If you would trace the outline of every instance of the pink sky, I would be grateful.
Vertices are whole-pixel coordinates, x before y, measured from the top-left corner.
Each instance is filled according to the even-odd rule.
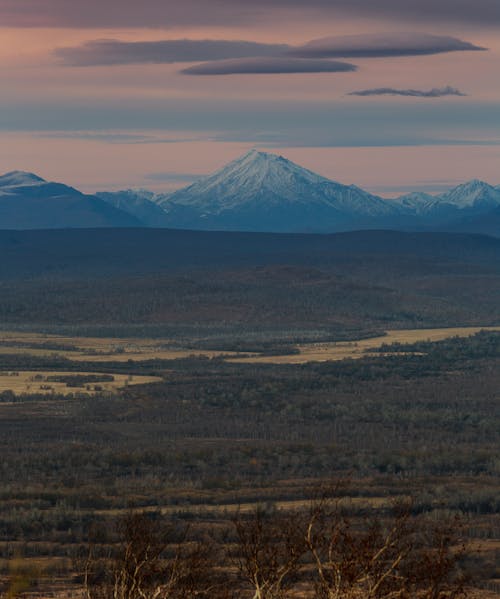
[[[208,173],[252,147],[275,151],[324,175],[391,196],[410,186],[440,189],[472,177],[499,184],[500,144],[500,39],[497,22],[449,22],[436,11],[435,22],[424,22],[411,15],[396,22],[382,10],[380,15],[360,8],[358,13],[302,12],[293,1],[280,19],[248,18],[250,8],[220,21],[198,15],[196,24],[183,15],[169,27],[113,26],[111,15],[105,28],[97,29],[65,13],[62,24],[49,11],[58,1],[40,0],[40,5],[23,0],[17,5],[8,0],[0,0],[0,18],[5,11],[0,39],[0,74],[3,83],[0,104],[0,172],[16,169],[33,171],[48,179],[63,181],[86,191],[132,187],[166,189],[183,184],[186,175]],[[54,53],[57,48],[76,47],[93,40],[110,39],[130,42],[180,39],[242,40],[296,46],[324,36],[387,33],[404,31],[449,36],[484,47],[489,51],[452,52],[423,56],[343,59],[358,66],[357,72],[258,75],[194,76],[179,74],[180,70],[198,63],[132,64],[81,67],[64,65]],[[395,96],[348,97],[351,91],[385,87],[426,91],[450,86],[468,95],[427,98]],[[33,7],[46,4],[47,10],[36,17]],[[58,26],[40,28],[35,25],[48,20]],[[17,6],[31,6],[32,13],[15,10]]]

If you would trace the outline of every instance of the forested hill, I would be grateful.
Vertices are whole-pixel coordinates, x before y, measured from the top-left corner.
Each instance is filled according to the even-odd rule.
[[[500,324],[500,239],[474,235],[370,231],[328,235],[309,235],[202,232],[140,229],[113,229],[0,232],[0,321],[4,326],[37,324],[139,326],[188,326],[232,327],[240,333],[253,327],[308,330],[367,331],[403,328]]]
[[[500,272],[500,239],[480,235],[433,233],[409,233],[390,231],[363,231],[327,235],[211,232],[135,228],[137,229],[99,229],[16,231],[0,231],[0,277],[9,279],[52,275],[58,277],[69,278],[191,271],[201,269],[233,269],[280,265],[343,269],[371,267],[388,271],[403,269],[401,274],[444,272],[469,272],[472,266],[475,272]]]

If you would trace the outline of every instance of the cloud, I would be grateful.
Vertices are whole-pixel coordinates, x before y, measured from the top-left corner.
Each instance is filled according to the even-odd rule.
[[[468,50],[484,50],[468,42],[451,37],[416,33],[387,33],[387,34],[328,37],[312,41],[302,46],[294,48],[286,44],[265,44],[252,41],[234,40],[195,40],[187,39],[127,42],[110,39],[94,40],[75,47],[58,48],[53,52],[67,66],[82,66],[142,64],[159,64],[282,56],[286,54],[297,58],[318,59],[342,57],[381,57],[421,55]],[[302,68],[302,63],[288,61],[285,69],[292,68],[294,64]],[[316,68],[330,70],[329,63],[320,64]],[[194,71],[190,74],[203,74]]]
[[[201,95],[178,98],[153,97],[145,99],[124,96],[118,103],[115,97],[67,99],[62,97],[51,103],[43,104],[35,96],[27,96],[22,101],[10,102],[0,97],[0,132],[23,131],[32,136],[35,132],[66,132],[127,133],[154,137],[150,144],[175,139],[189,141],[210,140],[264,144],[268,147],[292,146],[313,147],[424,145],[500,145],[499,102],[487,102],[471,99],[464,102],[455,102],[451,111],[449,102],[439,101],[400,102],[356,101],[351,97],[337,99],[329,97],[321,101],[300,99],[293,96],[270,99],[249,97],[236,101],[230,96],[212,98]]]
[[[442,36],[419,33],[386,33],[382,34],[355,35],[327,37],[315,40],[297,48],[291,50],[291,54],[306,58],[386,57],[426,55],[469,50],[477,51],[486,49],[462,40],[447,36]]]
[[[261,58],[248,58],[229,60],[223,60],[203,63],[183,70],[180,73],[191,75],[222,75],[245,74],[272,74],[349,72],[356,71],[357,67],[351,64],[337,61],[280,57],[263,57]]]
[[[99,28],[122,27],[151,27],[162,28],[183,25],[242,25],[282,18],[285,13],[287,18],[312,12],[323,18],[357,17],[363,19],[374,17],[396,21],[475,25],[500,26],[500,2],[496,0],[415,0],[323,0],[308,0],[307,5],[301,0],[143,0],[87,0],[80,2],[68,0],[0,0],[0,25],[26,27],[78,27]]]
[[[142,144],[151,144],[184,143],[194,141],[200,141],[200,136],[172,137],[166,137],[161,135],[137,133],[133,132],[128,133],[119,131],[44,131],[35,135],[38,137],[53,139],[74,139],[94,141],[120,145],[127,144],[133,145]],[[210,140],[211,136],[205,136],[206,139]]]
[[[66,65],[75,66],[116,65],[149,63],[158,64],[251,57],[270,56],[283,54],[291,48],[284,44],[265,44],[249,41],[207,40],[193,40],[185,39],[143,42],[125,42],[117,40],[102,40],[90,41],[76,47],[56,48],[55,53]]]
[[[354,91],[349,93],[348,95],[365,97],[372,96],[395,95],[412,97],[437,98],[447,96],[465,96],[468,95],[455,88],[449,86],[442,88],[434,88],[430,90],[400,89],[396,89],[388,87]]]

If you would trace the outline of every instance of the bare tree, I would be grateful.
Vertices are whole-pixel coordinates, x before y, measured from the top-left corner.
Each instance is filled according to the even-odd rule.
[[[419,599],[455,599],[469,596],[466,589],[471,577],[458,566],[467,553],[467,547],[461,536],[462,523],[458,517],[439,521],[427,518],[417,524],[413,549],[404,565],[403,574]]]
[[[292,584],[299,569],[299,562],[306,552],[306,548],[300,528],[290,514],[279,512],[269,514],[261,509],[258,509],[249,516],[239,515],[233,520],[238,539],[237,550],[233,555],[233,560],[236,564],[241,578],[251,587],[253,594],[253,599],[282,599]]]
[[[316,599],[458,599],[467,597],[466,580],[459,568],[466,547],[460,542],[460,526],[457,520],[439,520],[427,515],[414,516],[412,504],[395,505],[392,509],[376,509],[353,513],[338,495],[323,494],[311,502],[310,508],[291,511],[258,509],[250,513],[238,513],[233,520],[236,541],[229,552],[230,562],[218,559],[221,546],[191,541],[186,530],[152,519],[144,514],[130,514],[120,521],[121,542],[107,555],[99,556],[96,546],[91,546],[85,564],[85,586],[88,599],[225,599],[248,597],[254,599],[284,599],[297,596],[301,585]],[[237,572],[237,580],[232,580],[231,562]]]
[[[129,514],[119,522],[118,529],[121,539],[118,549],[106,558],[99,558],[96,554],[95,547],[91,545],[85,564],[84,573],[85,588],[88,599],[169,599],[208,598],[216,585],[217,577],[213,576],[210,555],[210,548],[205,544],[190,542],[187,537],[187,528],[180,531],[173,526],[154,520],[143,514]]]
[[[431,523],[423,517],[416,518],[411,515],[411,504],[394,506],[392,513],[382,517],[351,518],[347,515],[340,499],[329,499],[324,496],[312,503],[304,531],[305,541],[314,566],[314,576],[315,598],[320,599],[403,599],[411,598],[428,599],[451,599],[467,596],[465,589],[465,579],[457,566],[464,551],[463,545],[457,548],[459,526],[456,521],[441,524]]]

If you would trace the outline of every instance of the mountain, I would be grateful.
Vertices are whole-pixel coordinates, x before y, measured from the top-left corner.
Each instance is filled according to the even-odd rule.
[[[143,227],[203,230],[274,232],[314,232],[325,233],[366,229],[388,229],[422,231],[454,231],[489,234],[500,237],[500,189],[478,180],[468,181],[438,196],[416,191],[389,201],[353,185],[343,185],[312,172],[278,155],[253,150],[214,173],[170,194],[158,194],[145,190],[128,190],[87,195],[62,183],[48,182],[35,174],[21,171],[12,171],[0,177],[0,229],[33,229],[115,227]]]
[[[412,225],[416,229],[457,232],[479,233],[500,236],[500,189],[478,180],[473,180],[462,184],[438,196],[416,192],[399,197],[395,201],[412,221],[405,223]]]
[[[0,177],[0,229],[45,229],[95,227],[128,227],[141,226],[141,222],[133,216],[108,204],[95,196],[86,195],[73,188],[60,183],[48,182],[34,174],[21,171],[12,171]]]
[[[480,180],[473,180],[462,184],[440,195],[434,196],[426,193],[416,192],[404,195],[394,200],[397,204],[404,208],[408,211],[418,215],[435,214],[439,213],[455,215],[462,211],[478,213],[490,210],[500,206],[500,189],[492,186]]]
[[[496,237],[500,237],[500,205],[492,210],[482,212],[478,214],[469,214],[448,222],[447,225],[446,230],[452,232],[470,233],[470,232],[493,236]]]
[[[134,216],[147,226],[152,227],[162,227],[168,225],[168,220],[165,211],[154,201],[155,193],[147,190],[133,190],[132,189],[115,192],[97,192],[95,195],[102,200],[113,206]]]
[[[39,185],[46,182],[40,177],[32,173],[17,170],[9,172],[0,177],[0,188],[10,188],[28,186],[32,186]]]
[[[353,185],[348,186],[337,183],[301,167],[281,156],[253,150],[211,175],[200,179],[191,185],[159,200],[159,204],[165,210],[169,227],[209,230],[230,230],[279,232],[308,231],[333,231],[372,227],[397,214],[399,210],[390,203]]]
[[[439,197],[440,201],[461,210],[467,209],[471,209],[483,211],[497,207],[500,207],[500,190],[480,180],[473,180],[458,186]]]
[[[401,208],[403,212],[408,214],[421,215],[425,214],[433,209],[433,208],[439,200],[434,196],[430,194],[422,192],[411,192],[395,199],[393,202]]]

